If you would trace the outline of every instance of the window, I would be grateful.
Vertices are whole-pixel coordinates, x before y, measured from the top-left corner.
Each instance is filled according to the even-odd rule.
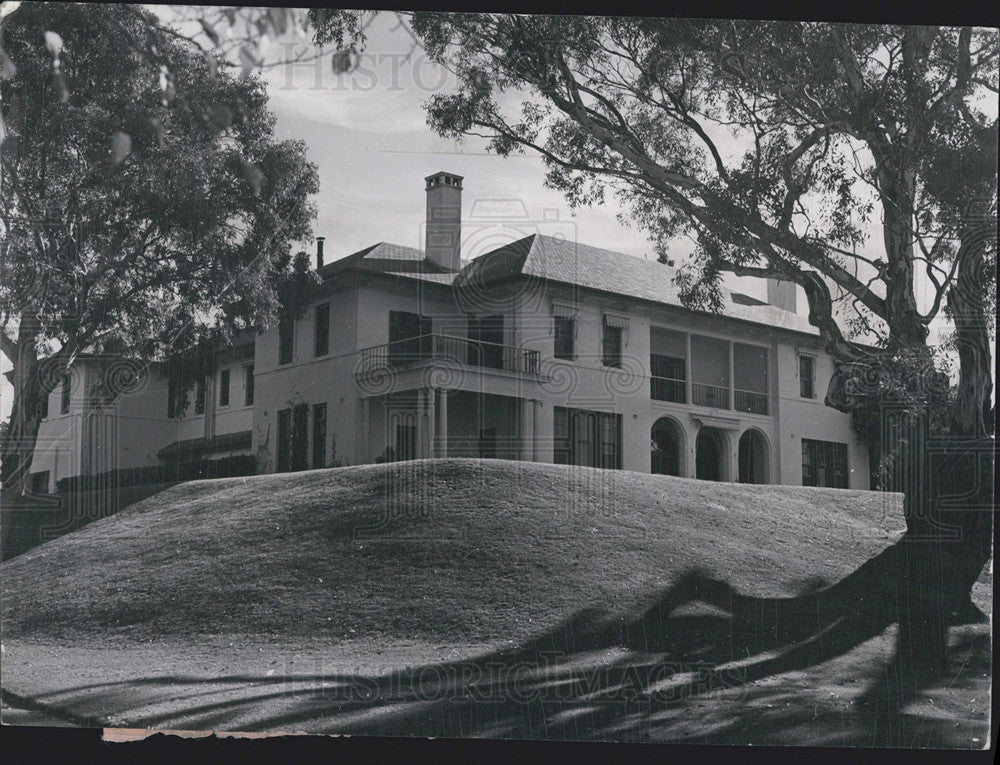
[[[315,309],[315,344],[314,355],[318,357],[325,355],[329,352],[330,307],[328,303],[317,305]]]
[[[219,405],[221,407],[227,407],[230,403],[230,369],[225,369],[220,372]]]
[[[277,417],[276,468],[278,472],[286,472],[290,469],[291,441],[291,409],[278,410]]]
[[[205,413],[206,393],[205,377],[200,377],[196,384],[196,390],[194,412],[197,415],[202,415]]]
[[[247,365],[243,367],[244,373],[244,406],[252,406],[254,402],[254,365]]]
[[[69,413],[70,407],[71,381],[71,374],[67,372],[62,376],[60,408],[60,413],[65,414]]]
[[[574,343],[575,323],[573,318],[568,317],[556,316],[554,320],[554,356],[559,359],[570,360],[574,359]]]
[[[554,426],[555,452],[554,456],[556,464],[572,464],[584,466],[621,469],[621,415],[608,413],[554,407]]]
[[[618,326],[611,326],[605,322],[603,334],[603,348],[602,361],[605,366],[614,367],[621,367],[622,345],[622,328]]]
[[[799,355],[800,396],[804,398],[815,398],[815,361],[814,357],[805,355]]]
[[[686,399],[686,384],[685,359],[655,354],[650,353],[650,374],[651,398],[655,400],[685,403]]]
[[[569,464],[572,451],[569,420],[569,410],[563,407],[554,407],[554,462],[557,464]]]
[[[181,402],[186,398],[185,393],[175,381],[169,379],[168,384],[167,411],[167,416],[172,419],[180,416],[183,407]]]
[[[46,470],[31,474],[30,479],[30,487],[31,493],[37,495],[49,493],[49,487],[50,471]]]
[[[804,486],[810,486],[840,488],[848,488],[847,444],[806,439],[802,439],[802,469]]]
[[[402,363],[415,361],[429,356],[431,347],[431,319],[414,313],[398,311],[390,311],[389,318],[389,340],[388,355],[390,362]]]
[[[49,391],[43,391],[41,393],[39,405],[39,418],[45,420],[49,415]]]
[[[281,365],[291,364],[293,360],[295,321],[290,317],[282,317],[279,322],[279,355],[278,364]]]
[[[326,437],[327,415],[327,407],[326,403],[322,403],[313,405],[313,440],[312,444],[313,456],[313,468],[322,468],[326,467]]]

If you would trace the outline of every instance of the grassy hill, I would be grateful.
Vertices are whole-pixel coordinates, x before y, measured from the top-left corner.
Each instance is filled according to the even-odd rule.
[[[475,641],[525,638],[587,606],[620,611],[634,609],[689,567],[699,566],[756,595],[792,595],[813,579],[838,580],[897,538],[904,527],[899,496],[844,490],[720,484],[662,476],[530,463],[450,459],[184,483],[0,565],[3,637],[71,640],[101,636],[133,640],[230,634],[339,640],[364,638]]]

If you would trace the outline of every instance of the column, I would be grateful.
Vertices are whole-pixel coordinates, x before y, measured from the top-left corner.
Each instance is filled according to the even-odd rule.
[[[532,461],[534,448],[534,403],[532,399],[520,398],[520,459],[524,461]]]
[[[685,333],[686,349],[686,363],[687,367],[686,382],[686,403],[689,405],[693,404],[693,362],[691,352],[691,333]]]
[[[437,417],[437,441],[435,451],[435,456],[442,458],[448,457],[448,391],[443,389],[439,393],[439,403]]]
[[[729,373],[728,377],[729,387],[729,408],[735,411],[735,396],[734,373],[734,359],[733,342],[728,342],[729,358]]]

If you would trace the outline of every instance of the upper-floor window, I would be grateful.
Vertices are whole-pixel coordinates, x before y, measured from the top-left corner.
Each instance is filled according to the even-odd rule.
[[[71,374],[68,372],[62,376],[60,406],[60,414],[66,414],[69,412],[70,408],[71,381]]]
[[[848,488],[847,444],[806,439],[802,439],[802,464],[803,486],[809,486],[843,488]]]
[[[613,326],[606,321],[603,328],[602,361],[605,366],[614,367],[621,367],[622,361],[622,342],[623,328],[620,326]]]
[[[389,340],[388,357],[391,362],[411,362],[429,355],[431,347],[431,340],[432,322],[431,318],[414,313],[399,311],[390,311],[388,331]]]
[[[279,354],[278,365],[292,364],[293,358],[295,322],[293,318],[289,317],[282,317],[279,322]]]
[[[575,323],[574,319],[570,317],[560,316],[554,317],[554,356],[559,359],[570,360],[574,359],[574,345]]]
[[[687,340],[685,334],[664,328],[653,326],[650,331],[650,394],[652,399],[682,403],[686,403],[687,353]]]
[[[326,303],[315,306],[315,334],[314,355],[318,357],[325,355],[329,352],[330,310],[330,303]]]
[[[250,364],[243,367],[244,373],[244,406],[252,406],[254,402],[254,365]]]
[[[807,355],[799,355],[799,362],[800,396],[804,398],[815,398],[815,358]]]
[[[229,406],[230,402],[230,379],[231,375],[229,369],[225,369],[220,372],[219,405],[221,407]]]
[[[45,391],[43,390],[40,397],[39,408],[39,417],[43,420],[49,417],[49,391]]]
[[[205,377],[200,377],[196,384],[196,389],[194,409],[194,413],[197,415],[202,415],[205,413],[206,393]]]

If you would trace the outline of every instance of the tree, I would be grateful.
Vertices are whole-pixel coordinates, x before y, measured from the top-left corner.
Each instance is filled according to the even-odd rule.
[[[497,154],[535,151],[546,161],[548,185],[563,192],[571,205],[591,205],[615,193],[631,221],[647,229],[663,259],[678,236],[687,235],[698,243],[692,261],[678,276],[687,305],[719,309],[722,273],[792,281],[805,291],[811,321],[837,365],[825,402],[843,411],[898,404],[909,417],[896,444],[880,444],[882,455],[906,464],[910,484],[955,483],[956,469],[993,465],[989,296],[995,288],[997,122],[979,106],[985,98],[996,101],[998,48],[996,30],[805,23],[478,14],[416,13],[409,18],[428,55],[456,75],[457,89],[429,99],[429,124],[444,137],[483,137]],[[991,555],[992,470],[978,473],[977,507],[945,514],[924,491],[906,493],[908,536],[901,576],[914,596],[904,610],[896,668],[911,680],[922,662],[934,668],[943,660],[947,620]],[[930,411],[949,405],[946,435],[967,445],[963,454],[929,473],[925,458]],[[930,323],[944,311],[953,319],[959,366],[958,388],[949,396],[943,358],[928,342]],[[319,26],[317,41],[344,41],[342,28]],[[865,250],[871,225],[878,228],[877,255]],[[929,287],[930,300],[918,301],[918,287]],[[967,200],[974,200],[979,212],[970,215]]]
[[[281,282],[308,279],[308,270],[291,253],[292,243],[310,238],[315,209],[308,197],[318,191],[318,176],[301,142],[276,140],[263,85],[252,76],[238,79],[138,7],[27,3],[3,20],[2,147],[0,270],[0,342],[13,367],[14,398],[9,429],[1,446],[4,503],[20,493],[31,463],[43,399],[82,351],[129,352],[143,359],[163,357],[210,334],[222,335],[263,326],[277,314]]]

